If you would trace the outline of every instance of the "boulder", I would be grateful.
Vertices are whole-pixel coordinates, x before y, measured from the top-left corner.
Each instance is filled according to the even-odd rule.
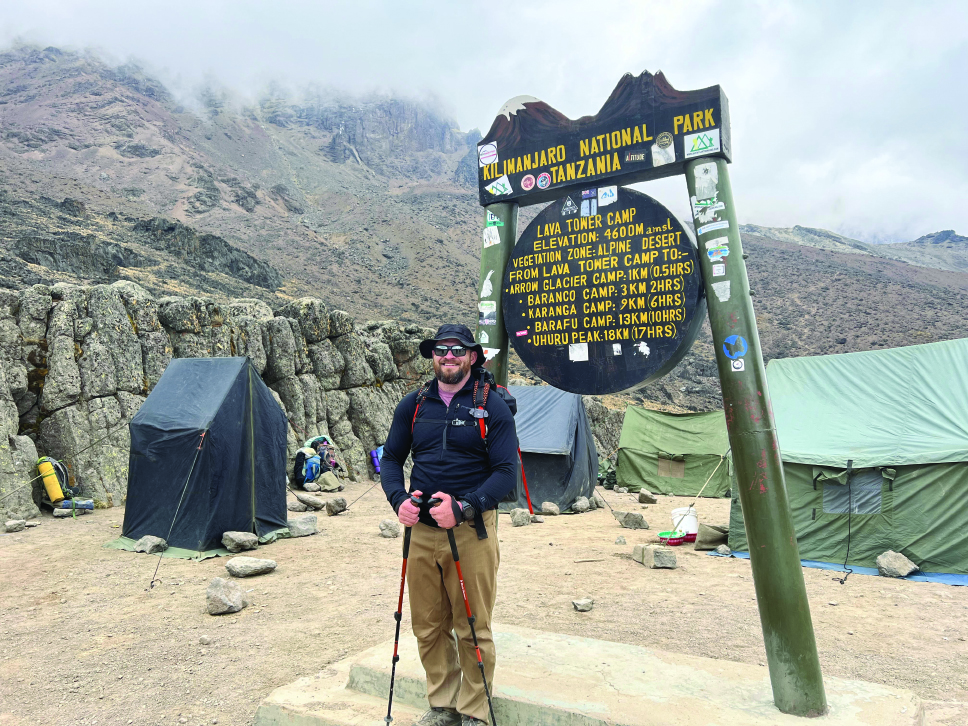
[[[512,526],[517,527],[529,525],[531,522],[531,516],[529,510],[522,508],[516,508],[511,510],[510,514]]]
[[[5,532],[10,533],[19,532],[23,531],[26,527],[26,520],[9,520],[5,522]]]
[[[560,510],[557,504],[553,502],[543,502],[541,505],[540,511],[542,515],[555,516],[560,515]]]
[[[232,531],[223,533],[222,544],[230,553],[237,553],[243,551],[256,549],[258,546],[258,536],[250,532]]]
[[[591,502],[593,499],[596,503],[598,508],[603,509],[607,508],[607,505],[603,497],[600,493],[595,491],[589,501]]]
[[[588,498],[582,496],[577,498],[572,504],[570,508],[572,512],[579,513],[583,513],[589,511],[590,507]]]
[[[621,494],[628,493],[629,491],[628,487],[626,487],[616,486],[614,490],[617,493]]]
[[[645,504],[656,504],[658,501],[656,496],[646,490],[643,489],[638,492],[638,502]]]
[[[287,525],[291,537],[300,537],[313,535],[317,533],[317,516],[313,514],[308,514],[300,517],[287,519]]]
[[[293,494],[299,502],[313,510],[321,510],[327,506],[327,501],[318,497],[296,491],[294,491]]]
[[[649,545],[637,544],[633,550],[633,560],[639,562],[647,567],[654,569],[677,569],[676,554],[671,548],[659,545]]]
[[[623,527],[631,529],[649,529],[649,525],[641,513],[635,512],[628,513],[620,520]]]
[[[721,555],[730,556],[732,552],[728,545],[722,544],[714,548],[717,554]]]
[[[581,612],[587,612],[592,610],[594,605],[594,600],[591,598],[586,598],[572,601],[573,606],[576,611]]]
[[[269,573],[276,569],[276,562],[268,559],[263,559],[245,556],[231,558],[226,564],[226,568],[231,575],[235,577],[241,578],[259,575]]]
[[[534,514],[530,516],[530,518],[532,523],[544,523],[544,518],[542,515]]]
[[[727,542],[729,529],[728,525],[707,525],[700,523],[695,544],[695,550],[704,551],[714,550],[718,546]]]
[[[401,531],[401,525],[397,520],[391,519],[384,519],[379,523],[380,535],[381,537],[390,538],[399,538]]]
[[[168,547],[167,542],[162,538],[149,535],[145,535],[137,541],[134,547],[134,552],[141,552],[153,554],[165,551]],[[70,512],[70,510],[61,510],[66,511]]]
[[[239,583],[219,577],[214,577],[206,590],[207,612],[212,615],[216,615],[239,612],[249,604]]]
[[[920,570],[919,566],[902,554],[891,550],[888,550],[877,557],[876,564],[880,575],[889,577],[900,578],[906,577]]]
[[[346,499],[342,497],[337,497],[326,500],[325,506],[327,515],[334,516],[346,511],[347,511],[348,507]]]
[[[293,512],[304,512],[310,509],[307,505],[297,500],[295,501],[287,501],[287,510]]]

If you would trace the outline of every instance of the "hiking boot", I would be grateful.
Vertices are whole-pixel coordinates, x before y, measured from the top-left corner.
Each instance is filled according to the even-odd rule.
[[[414,722],[413,726],[461,726],[460,716],[454,709],[435,707],[431,707],[418,721]]]
[[[461,726],[488,726],[486,722],[477,718],[466,715],[461,715]]]

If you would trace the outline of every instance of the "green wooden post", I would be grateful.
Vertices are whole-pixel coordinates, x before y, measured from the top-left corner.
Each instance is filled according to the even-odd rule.
[[[780,711],[799,716],[820,716],[828,710],[812,622],[784,478],[736,214],[726,161],[716,158],[702,158],[687,163],[686,176],[696,226],[711,329],[721,383],[726,420],[748,540],[754,582],[775,704]]]
[[[486,348],[500,350],[486,365],[500,385],[507,386],[507,365],[509,342],[503,319],[502,298],[505,268],[515,243],[518,212],[518,204],[514,202],[492,204],[485,208],[485,230],[481,258],[481,269],[479,283],[476,293],[479,305],[493,306],[494,310],[489,316],[496,315],[496,324],[476,326],[476,339]],[[490,243],[487,236],[496,234],[487,230],[495,230],[499,241],[495,243]]]

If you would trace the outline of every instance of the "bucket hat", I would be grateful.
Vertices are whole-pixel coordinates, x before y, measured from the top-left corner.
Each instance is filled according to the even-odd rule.
[[[432,350],[438,341],[448,339],[455,339],[470,350],[477,351],[477,360],[471,368],[481,367],[485,361],[484,351],[482,346],[476,343],[470,330],[467,326],[459,324],[446,324],[439,327],[434,337],[420,342],[419,349],[422,357],[429,359],[433,356]]]

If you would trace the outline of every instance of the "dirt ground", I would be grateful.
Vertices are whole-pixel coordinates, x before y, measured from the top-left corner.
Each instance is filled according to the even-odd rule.
[[[162,584],[147,592],[158,558],[101,547],[120,533],[124,509],[100,510],[76,520],[43,517],[41,526],[0,538],[0,725],[71,724],[251,724],[259,702],[273,689],[393,636],[402,539],[381,539],[377,523],[391,514],[378,485],[342,516],[320,516],[320,535],[266,545],[260,554],[278,561],[275,573],[243,581],[255,603],[238,614],[215,617],[205,614],[205,589],[212,576],[226,576],[223,557],[200,562],[162,559],[159,574]],[[505,516],[499,526],[502,554],[496,622],[754,664],[766,662],[748,560],[709,557],[686,546],[678,548],[678,570],[649,570],[630,559],[634,543],[655,541],[655,532],[669,527],[671,509],[688,504],[687,498],[662,497],[644,511],[651,531],[623,530],[606,509],[573,516],[546,517],[545,523],[513,529]],[[824,673],[911,689],[925,701],[928,725],[968,724],[968,589],[853,574],[843,586],[827,571],[804,571]],[[723,524],[728,518],[728,500],[700,500],[700,521]],[[601,492],[615,509],[638,510],[634,495]],[[570,602],[585,596],[596,600],[592,612],[576,613]],[[350,502],[365,492],[369,484],[350,484],[345,494]],[[614,544],[620,534],[628,544]]]

